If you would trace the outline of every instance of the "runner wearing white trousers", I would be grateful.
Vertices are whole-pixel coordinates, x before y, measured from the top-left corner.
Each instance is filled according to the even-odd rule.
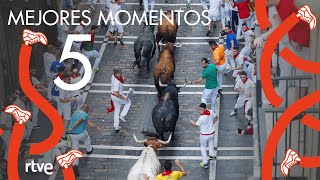
[[[245,117],[249,120],[251,120],[251,116],[248,116],[247,112],[252,106],[252,95],[254,87],[254,82],[251,80],[247,78],[247,74],[243,71],[239,73],[240,79],[240,81],[237,81],[235,86],[234,89],[234,90],[239,92],[239,95],[233,111],[230,114],[230,116],[232,116],[236,114],[238,108],[244,107],[244,113]]]
[[[91,140],[89,136],[87,131],[86,130],[80,134],[69,134],[71,140],[72,148],[73,150],[77,150],[79,149],[79,145],[80,141],[83,141],[86,148],[87,153],[88,152],[92,151]],[[79,160],[77,157],[76,159],[73,163],[73,165],[77,165],[76,166],[79,164]]]
[[[4,145],[2,147],[5,151],[4,159],[7,160],[8,154],[8,150],[11,133],[12,125],[12,119],[11,114],[8,114],[3,111],[1,111],[0,127],[4,130],[3,134],[0,137],[4,143]]]
[[[207,104],[207,99],[211,99],[211,109],[215,110],[213,109],[215,109],[215,105],[218,92],[219,88],[219,86],[213,89],[204,89],[203,94],[202,92],[201,102]]]
[[[111,98],[114,104],[115,109],[114,114],[114,127],[115,129],[119,129],[120,126],[118,125],[120,124],[119,120],[120,116],[122,118],[126,116],[130,108],[131,104],[131,100],[129,99],[126,100],[122,99],[119,98],[113,95],[112,94]],[[123,109],[120,115],[121,104],[122,105],[124,105]]]
[[[214,150],[214,134],[210,135],[204,135],[200,134],[200,145],[202,158],[202,162],[207,163],[208,161],[208,157],[206,149],[207,145],[209,149],[209,156],[212,156],[213,158]]]
[[[221,33],[225,25],[225,10],[223,6],[224,6],[224,1],[220,0],[210,0],[209,3],[210,7],[209,12],[209,18],[210,16],[211,20],[216,21],[218,22],[219,30]],[[209,26],[209,31],[210,29],[210,24]]]
[[[149,11],[149,1],[150,1],[151,8],[150,9],[152,12],[154,10],[155,2],[155,0],[147,0],[143,0],[145,12],[148,13]]]
[[[108,113],[109,113],[115,110],[114,115],[114,127],[117,132],[121,129],[119,119],[120,119],[124,122],[126,122],[126,120],[124,118],[127,114],[130,108],[131,104],[131,100],[123,94],[123,84],[125,80],[122,75],[122,70],[119,68],[115,68],[114,71],[114,73],[111,78],[111,105],[112,105],[111,109],[108,109]],[[121,105],[124,105],[124,107],[121,113],[121,115],[120,112]],[[119,113],[120,114],[120,118],[119,115]]]
[[[207,168],[208,168],[208,160],[212,160],[214,155],[214,143],[215,123],[218,119],[217,115],[215,114],[213,110],[206,109],[206,104],[202,103],[201,103],[198,108],[198,112],[202,115],[198,118],[197,122],[195,122],[191,120],[191,124],[195,127],[199,127],[200,129],[200,138],[199,136],[200,141],[200,145],[202,158],[202,162],[200,163],[200,167]],[[209,145],[209,158],[206,151],[206,150],[207,145]]]
[[[95,60],[93,67],[93,69],[97,69],[101,60],[101,56],[96,50],[92,50],[90,51],[83,51],[83,53],[90,61],[90,58],[94,58]],[[84,72],[84,67],[82,66],[79,72],[81,74],[85,73]]]
[[[204,10],[208,10],[209,2],[209,0],[200,0],[202,4]],[[189,3],[190,3],[190,2],[189,1]]]

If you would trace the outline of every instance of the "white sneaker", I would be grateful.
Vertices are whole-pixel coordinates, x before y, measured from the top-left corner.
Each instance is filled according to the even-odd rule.
[[[122,129],[120,125],[118,128],[115,128],[116,131],[118,131]]]
[[[123,116],[121,116],[118,118],[124,122],[126,122],[126,121]]]
[[[232,116],[236,114],[235,110],[234,112],[233,110],[230,114],[230,116]]]

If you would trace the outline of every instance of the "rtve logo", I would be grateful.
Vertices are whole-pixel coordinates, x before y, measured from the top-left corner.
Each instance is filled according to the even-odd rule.
[[[35,163],[32,159],[31,163],[26,163],[25,168],[25,172],[28,173],[31,168],[31,172],[45,172],[45,174],[50,175],[54,172],[52,172],[53,168],[53,165],[50,163]],[[28,168],[31,167],[30,169]]]

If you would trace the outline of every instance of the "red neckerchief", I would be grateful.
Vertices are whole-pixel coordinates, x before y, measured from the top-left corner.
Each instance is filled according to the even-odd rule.
[[[242,82],[245,84],[247,82],[248,78],[246,78],[245,81]]]
[[[244,31],[245,32],[249,30],[251,30],[251,29],[247,27]]]
[[[214,51],[215,51],[215,49],[219,48],[217,47],[211,49]]]
[[[231,29],[228,34],[233,34],[234,33],[232,29]]]
[[[62,81],[64,78],[63,74],[59,74],[58,72],[58,78],[59,76]]]
[[[91,32],[87,33],[91,35],[91,43],[94,44],[94,38],[95,38],[94,34],[90,31]]]
[[[210,111],[206,109],[201,115],[210,115]]]
[[[112,98],[110,101],[111,107],[107,109],[108,114],[109,113],[114,111],[115,109],[114,104],[112,100]],[[119,78],[118,79],[116,75],[113,76],[122,83],[124,83],[124,80],[122,76]]]
[[[124,83],[124,80],[122,76],[119,78],[118,79],[116,75],[113,76],[122,83]]]
[[[72,77],[73,78],[77,78],[79,76],[76,74],[72,74],[71,78]]]
[[[170,170],[166,170],[166,171],[162,173],[162,175],[163,177],[171,174],[173,172]]]
[[[240,53],[239,53],[235,55],[234,54],[233,58],[236,59]]]

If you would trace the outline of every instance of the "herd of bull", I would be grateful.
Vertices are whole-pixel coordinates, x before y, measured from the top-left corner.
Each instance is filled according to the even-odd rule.
[[[157,148],[161,148],[170,143],[171,139],[174,135],[176,125],[179,115],[179,110],[178,95],[179,89],[175,83],[171,81],[174,77],[175,65],[174,53],[176,45],[175,45],[178,27],[174,16],[174,22],[172,25],[167,19],[163,19],[162,24],[158,26],[158,30],[155,36],[154,31],[154,26],[145,25],[141,34],[139,35],[134,43],[134,51],[136,60],[133,65],[133,70],[136,66],[141,67],[141,62],[145,61],[147,65],[147,71],[150,72],[150,62],[155,53],[156,47],[158,47],[159,55],[158,62],[155,67],[153,75],[155,84],[158,94],[159,101],[152,111],[152,121],[157,133],[154,137],[150,137],[140,141],[134,136],[135,142],[144,144],[145,147],[136,163],[131,169],[128,175],[128,180],[144,180],[146,175],[151,180],[155,179],[160,170],[161,165],[156,155]],[[167,141],[164,141],[164,132],[170,132],[170,135]],[[171,11],[167,11],[166,15],[171,19],[171,15],[176,16]],[[160,50],[160,46],[162,46],[161,52]]]

